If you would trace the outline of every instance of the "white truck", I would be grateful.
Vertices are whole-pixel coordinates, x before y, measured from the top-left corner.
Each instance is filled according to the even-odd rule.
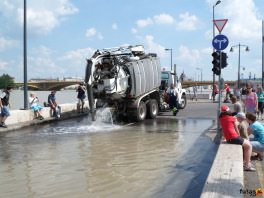
[[[161,86],[161,70],[160,61],[156,54],[146,54],[144,51],[144,47],[140,45],[130,46],[99,50],[96,51],[91,58],[87,60],[85,79],[90,111],[92,120],[96,119],[95,113],[97,108],[109,107],[111,108],[116,119],[121,119],[126,117],[135,121],[143,121],[146,117],[153,119],[158,115],[160,109],[162,109],[163,101]],[[184,108],[187,100],[183,100],[186,102],[180,102],[180,107]],[[183,92],[181,96],[186,95]]]

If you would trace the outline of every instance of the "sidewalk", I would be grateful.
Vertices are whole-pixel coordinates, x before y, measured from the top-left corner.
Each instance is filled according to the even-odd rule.
[[[56,118],[51,116],[51,111],[49,107],[44,107],[42,111],[42,112],[44,119],[42,120],[34,119],[35,116],[33,111],[31,110],[11,110],[10,112],[11,116],[7,118],[6,123],[7,127],[9,128],[4,128],[0,127],[0,133],[2,132],[6,132],[15,130],[34,125],[51,122],[56,121],[63,120],[71,118],[83,116],[88,114],[88,109],[86,105],[85,108],[85,113],[77,113],[76,106],[75,102],[74,104],[62,104],[60,105],[61,109],[61,116],[60,118]]]

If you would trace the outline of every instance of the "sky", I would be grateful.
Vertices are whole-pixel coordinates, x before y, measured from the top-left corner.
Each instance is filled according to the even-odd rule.
[[[212,80],[212,55],[213,49],[212,45],[213,33],[213,6],[218,0],[99,0],[27,0],[27,72],[28,79],[37,78],[53,78],[84,77],[86,62],[97,49],[109,48],[126,45],[143,45],[147,53],[156,53],[160,57],[162,68],[170,70],[171,58],[170,51],[165,51],[166,48],[172,49],[172,62],[177,65],[177,74],[184,72],[189,79],[198,80]],[[222,77],[226,80],[237,80],[238,72],[238,44],[242,44],[240,51],[241,78],[248,78],[251,73],[252,77],[260,78],[262,70],[262,24],[264,9],[263,0],[221,0],[221,3],[215,6],[215,19],[229,19],[222,32],[229,40],[229,44],[225,51],[228,57],[228,65],[222,72]],[[23,0],[0,0],[0,75],[7,74],[15,78],[15,82],[23,82],[24,77],[23,52]],[[249,46],[250,52],[245,51],[244,46]],[[235,46],[233,52],[229,52],[231,46]],[[219,30],[215,29],[217,36]]]

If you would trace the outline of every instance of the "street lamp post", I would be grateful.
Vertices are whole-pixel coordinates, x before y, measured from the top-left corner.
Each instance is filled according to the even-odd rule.
[[[199,67],[195,68],[201,72],[201,83],[203,79],[202,77],[203,75],[202,74],[202,70],[203,72],[202,68],[197,68]],[[202,85],[200,86],[201,92],[202,94]]]
[[[239,43],[238,45],[231,46],[230,51],[231,52],[235,51],[233,49],[234,47],[238,47],[239,52],[238,55],[238,75],[237,73],[238,78],[238,82],[237,83],[239,89],[240,87],[240,51],[241,47],[245,47],[245,51],[249,51],[249,47],[247,45],[243,45]]]
[[[23,36],[24,44],[24,109],[28,109],[28,93],[27,76],[27,22],[26,24],[27,20],[27,16],[26,9],[27,7],[26,0],[24,0],[24,38]]]
[[[170,51],[171,59],[171,72],[172,70],[172,53],[173,49],[171,48],[166,48],[165,51]]]
[[[221,3],[221,0],[217,0],[215,4],[213,6],[213,39],[215,36],[215,27],[214,23],[215,17],[215,11],[214,11],[216,6]],[[215,74],[213,74],[213,84],[215,84]],[[213,101],[215,101],[215,97],[213,94]],[[213,52],[215,52],[215,50],[213,47]]]

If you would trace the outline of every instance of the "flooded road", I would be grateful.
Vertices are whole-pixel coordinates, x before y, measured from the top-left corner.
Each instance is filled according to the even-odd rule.
[[[116,198],[127,197],[190,197],[188,192],[196,193],[200,192],[201,180],[206,178],[212,159],[205,159],[206,156],[217,149],[205,132],[214,122],[209,119],[170,119],[161,117],[155,120],[147,120],[143,123],[132,124],[122,126],[106,124],[99,122],[91,124],[88,118],[80,118],[76,120],[70,120],[33,127],[18,131],[0,134],[0,197],[17,198],[50,197],[77,198],[98,197]]]

